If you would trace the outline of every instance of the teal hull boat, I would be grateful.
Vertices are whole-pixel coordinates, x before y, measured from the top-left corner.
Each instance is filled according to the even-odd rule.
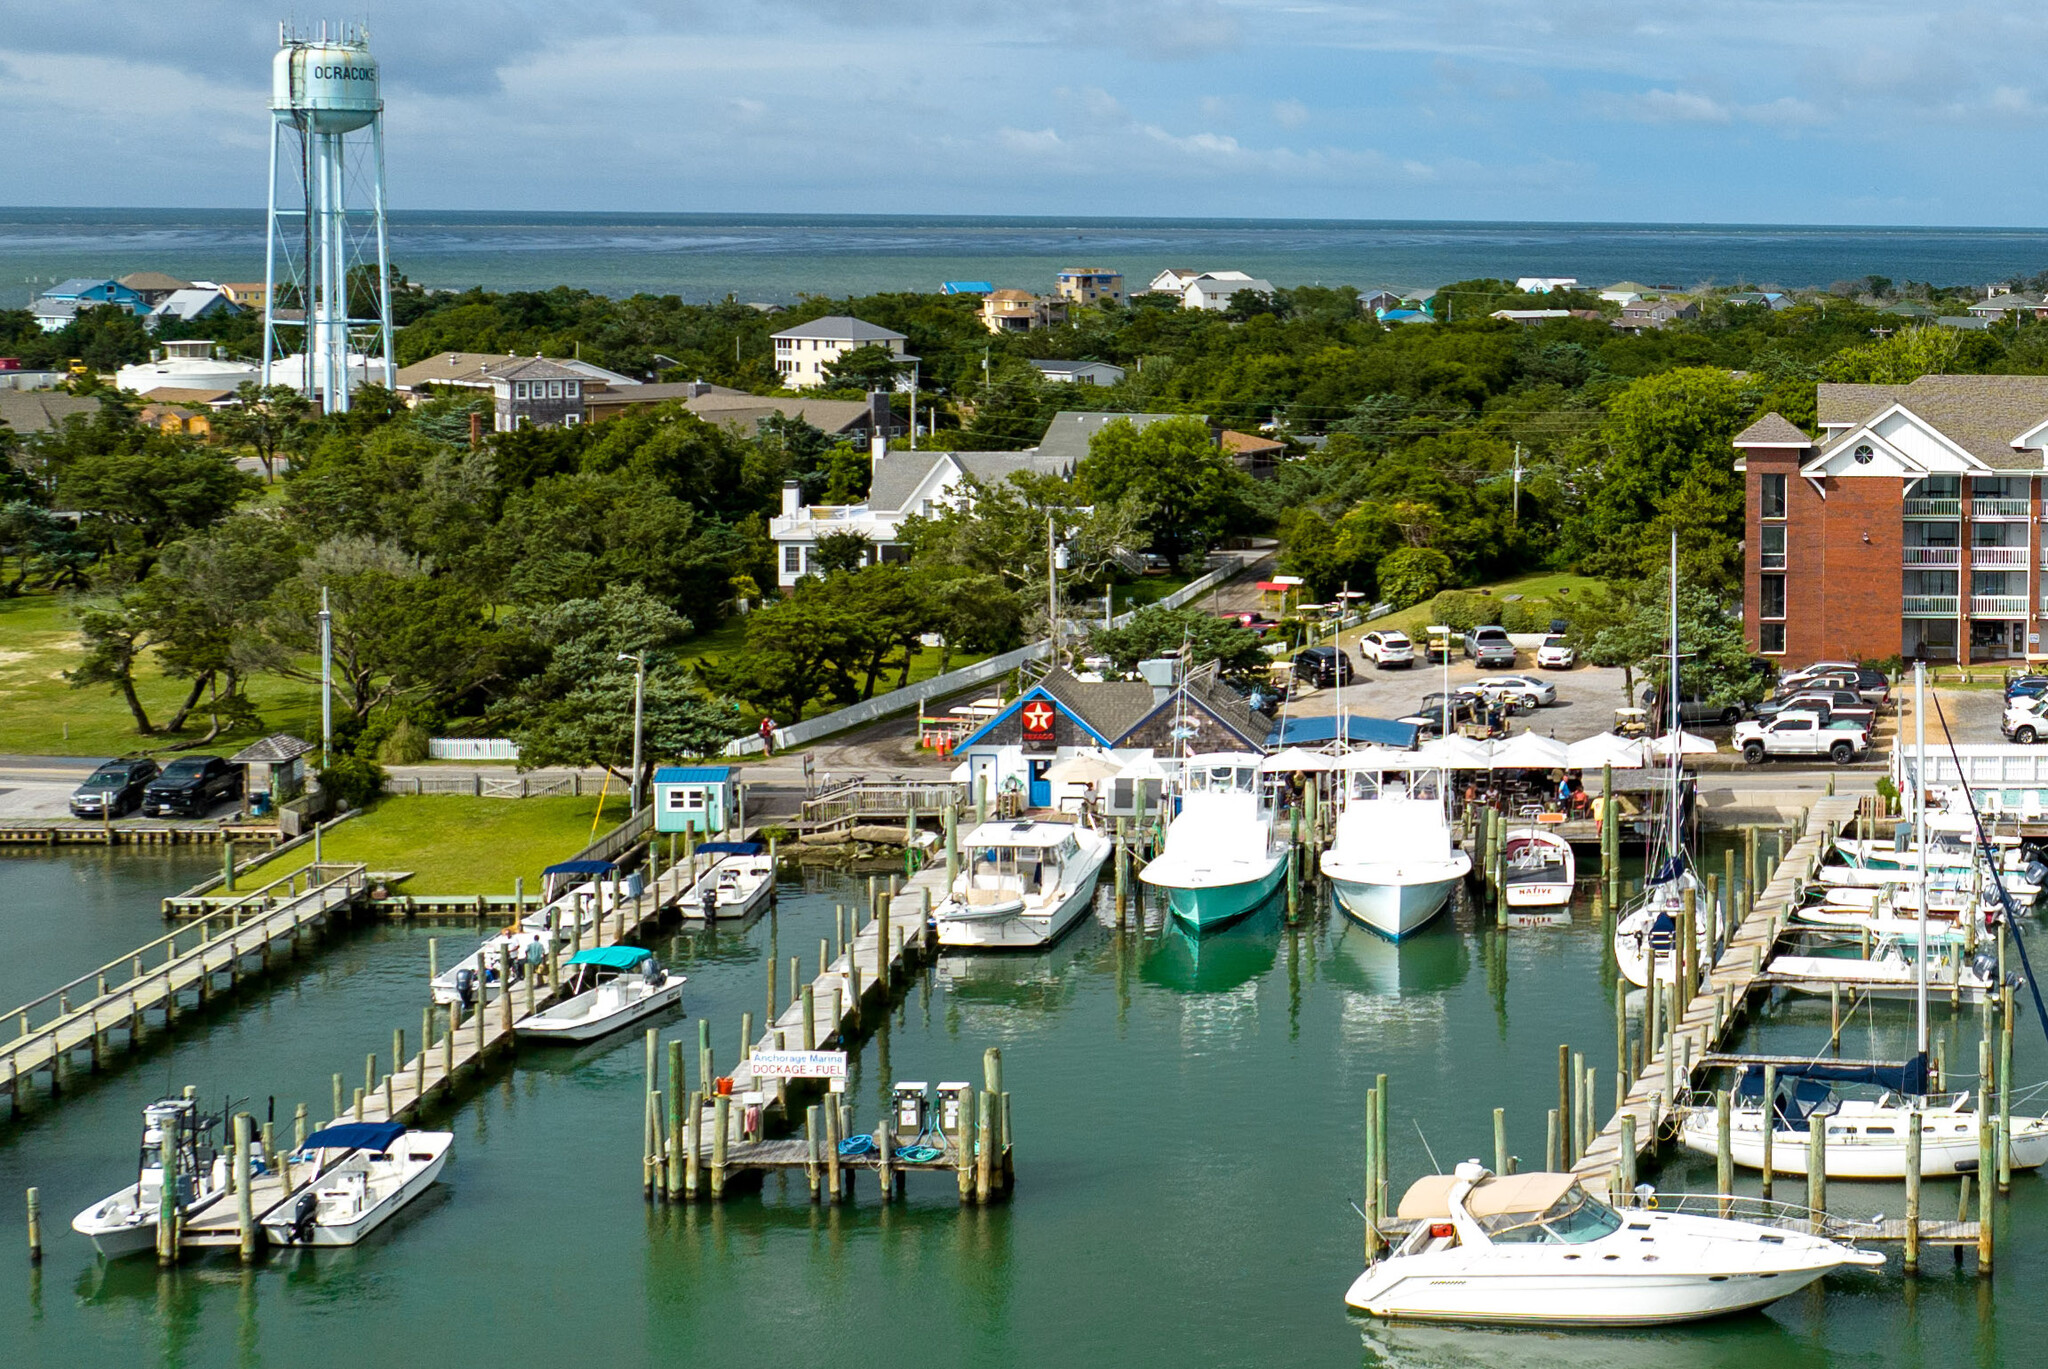
[[[1266,901],[1280,886],[1285,876],[1286,862],[1283,856],[1262,876],[1235,884],[1196,886],[1166,886],[1170,910],[1175,917],[1198,932],[1214,930],[1243,917]]]

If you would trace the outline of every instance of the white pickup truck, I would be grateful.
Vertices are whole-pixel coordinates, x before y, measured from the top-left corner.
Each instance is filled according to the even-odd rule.
[[[1868,746],[1868,734],[1859,723],[1847,718],[1826,719],[1811,711],[1787,711],[1768,721],[1745,721],[1734,727],[1733,742],[1748,764],[1756,765],[1771,757],[1826,757],[1838,764],[1847,764],[1861,756]]]

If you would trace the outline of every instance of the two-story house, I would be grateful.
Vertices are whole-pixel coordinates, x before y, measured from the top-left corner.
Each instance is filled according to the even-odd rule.
[[[1809,434],[1773,412],[1734,437],[1746,493],[1744,620],[1751,648],[1794,664],[1826,658],[1881,659],[1896,655],[1967,663],[2041,656],[2044,483],[2048,483],[2048,376],[1928,375],[1904,385],[1819,384],[1817,434]]]
[[[826,369],[846,352],[868,345],[879,345],[908,360],[905,335],[849,316],[826,316],[773,334],[776,369],[785,387],[793,389],[813,388],[826,384]]]
[[[1065,322],[1067,305],[1063,299],[1047,299],[1026,291],[1014,289],[998,289],[983,297],[980,310],[982,323],[991,333],[1000,334],[1032,331]]]
[[[1077,305],[1093,305],[1104,302],[1122,304],[1125,298],[1124,277],[1120,272],[1103,269],[1071,269],[1060,271],[1056,277],[1056,294],[1061,298]]]
[[[39,295],[31,306],[32,314],[44,332],[55,332],[67,327],[83,309],[110,305],[123,308],[134,314],[146,313],[148,307],[140,293],[110,278],[70,278]]]

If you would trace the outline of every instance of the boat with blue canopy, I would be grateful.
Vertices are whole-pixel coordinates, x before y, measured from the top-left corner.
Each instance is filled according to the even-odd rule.
[[[773,899],[775,884],[774,863],[762,843],[739,841],[709,841],[697,846],[689,859],[689,877],[677,901],[683,918],[710,921],[746,917]]]
[[[628,945],[585,949],[570,957],[565,966],[567,999],[517,1021],[514,1030],[517,1037],[568,1042],[586,1042],[633,1024],[679,1004],[686,977],[665,970],[651,951]]]
[[[267,1241],[281,1246],[352,1246],[389,1220],[436,1181],[447,1161],[453,1133],[416,1130],[394,1121],[340,1122],[315,1131],[289,1156],[284,1173],[307,1176],[258,1219]]]

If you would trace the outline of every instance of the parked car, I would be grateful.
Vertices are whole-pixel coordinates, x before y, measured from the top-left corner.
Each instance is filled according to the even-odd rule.
[[[1505,629],[1497,625],[1482,625],[1471,629],[1464,635],[1465,656],[1481,669],[1512,667],[1517,659],[1515,649]]]
[[[1825,756],[1838,764],[1849,764],[1867,748],[1867,732],[1850,720],[1828,721],[1811,711],[1787,712],[1768,722],[1746,721],[1735,726],[1734,741],[1748,764],[1758,765],[1768,758]]]
[[[1749,714],[1750,706],[1740,701],[1728,702],[1715,702],[1697,695],[1681,695],[1679,711],[1681,724],[1703,724],[1732,725],[1740,722]],[[1656,709],[1658,691],[1654,686],[1643,690],[1641,701],[1645,708]]]
[[[1574,667],[1576,662],[1576,651],[1563,634],[1554,634],[1547,637],[1537,651],[1536,664],[1540,669],[1569,669]]]
[[[1349,683],[1355,678],[1356,670],[1349,658],[1342,650],[1334,646],[1317,646],[1298,652],[1292,659],[1294,678],[1297,683],[1305,683],[1319,687],[1328,687],[1341,683]]]
[[[1755,705],[1753,712],[1755,718],[1766,721],[1789,711],[1825,711],[1835,714],[1859,717],[1867,728],[1874,725],[1876,711],[1853,690],[1828,688],[1808,688]]]
[[[2038,698],[2048,694],[2048,677],[2040,676],[2022,676],[2008,682],[2005,688],[2005,696],[2008,701],[2024,698]]]
[[[1861,669],[1860,663],[1851,661],[1824,661],[1812,663],[1800,670],[1781,674],[1778,681],[1781,692],[1800,685],[1823,675],[1846,671],[1856,671]]]
[[[1458,688],[1449,693],[1437,692],[1426,695],[1415,713],[1402,717],[1399,721],[1415,725],[1423,736],[1443,736],[1447,701],[1450,724],[1453,731],[1464,725],[1484,723],[1489,700],[1474,689]]]
[[[1359,642],[1359,652],[1362,657],[1373,662],[1377,668],[1383,669],[1392,666],[1412,667],[1415,660],[1415,650],[1412,641],[1400,631],[1385,630],[1364,633]]]
[[[1889,682],[1882,672],[1871,669],[1847,668],[1829,670],[1804,676],[1797,682],[1796,688],[1842,688],[1856,691],[1867,703],[1882,705],[1889,697]],[[1794,686],[1781,683],[1779,691],[1781,696]]]
[[[117,817],[140,808],[146,786],[161,773],[161,767],[152,758],[110,761],[102,765],[75,790],[69,801],[69,809],[75,817],[90,819]]]
[[[2010,699],[2001,721],[2001,732],[2008,741],[2028,745],[2048,737],[2048,701],[2037,696]]]
[[[243,786],[243,770],[216,756],[191,756],[178,758],[144,789],[141,809],[145,816],[200,815],[224,799],[240,797]]]
[[[1522,712],[1531,712],[1540,707],[1554,705],[1557,700],[1557,689],[1551,682],[1535,676],[1515,674],[1486,677],[1475,682],[1473,688],[1484,694],[1505,697]]]

